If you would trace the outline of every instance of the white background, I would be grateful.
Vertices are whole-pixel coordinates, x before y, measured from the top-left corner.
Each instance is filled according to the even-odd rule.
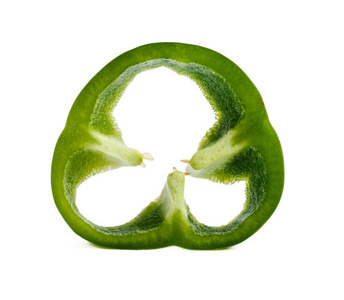
[[[316,299],[343,299],[343,188],[343,86],[344,82],[343,11],[340,1],[185,1],[2,1],[0,7],[1,156],[0,220],[1,224],[0,299]],[[71,231],[56,209],[50,188],[50,168],[54,147],[75,98],[87,82],[106,64],[121,53],[143,44],[167,41],[181,42],[205,46],[223,54],[238,64],[257,86],[263,98],[271,121],[280,138],[284,152],[286,181],[283,197],[275,213],[259,232],[241,244],[223,251],[191,251],[175,247],[144,251],[109,250],[92,246]],[[153,154],[155,161],[147,163],[147,168],[121,169],[96,176],[83,184],[78,190],[78,205],[87,217],[104,225],[115,225],[128,221],[159,194],[172,167],[183,168],[179,160],[189,158],[195,151],[199,140],[212,123],[212,111],[193,82],[166,69],[160,69],[140,74],[129,87],[114,112],[127,145]],[[210,225],[225,224],[239,211],[243,203],[244,185],[222,186],[188,178],[186,200],[195,216]]]

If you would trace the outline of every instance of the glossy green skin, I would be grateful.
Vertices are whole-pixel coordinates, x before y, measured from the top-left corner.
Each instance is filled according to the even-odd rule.
[[[256,232],[268,219],[277,207],[282,194],[284,179],[283,156],[279,140],[269,121],[261,96],[253,84],[240,68],[221,54],[199,46],[176,43],[156,43],[142,46],[122,54],[107,65],[86,85],[77,98],[69,114],[66,126],[57,143],[53,158],[51,179],[53,195],[58,209],[67,223],[78,235],[91,242],[105,247],[127,249],[150,249],[174,245],[191,249],[220,249],[240,243]],[[190,212],[184,200],[184,173],[176,171],[170,174],[161,195],[146,208],[136,218],[124,225],[113,227],[104,227],[96,225],[82,216],[75,205],[75,193],[78,185],[89,177],[99,172],[124,166],[136,166],[141,164],[144,156],[139,151],[127,147],[124,143],[117,125],[111,119],[110,114],[125,88],[137,73],[160,66],[167,66],[179,73],[188,76],[199,84],[218,117],[218,122],[209,131],[200,143],[198,152],[193,156],[187,169],[191,176],[227,183],[243,180],[248,182],[246,203],[242,213],[228,224],[220,227],[212,227],[200,224]],[[228,100],[225,94],[230,94]]]

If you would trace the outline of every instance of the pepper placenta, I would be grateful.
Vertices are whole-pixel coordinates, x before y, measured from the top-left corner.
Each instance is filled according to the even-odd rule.
[[[220,249],[240,243],[256,232],[268,219],[277,207],[282,194],[284,179],[284,170],[282,150],[279,140],[269,121],[261,96],[251,81],[238,66],[222,55],[209,49],[193,45],[177,43],[156,43],[142,46],[126,52],[113,60],[94,76],[77,97],[71,109],[64,129],[57,142],[53,156],[51,177],[52,191],[56,205],[61,214],[73,231],[88,241],[105,247],[127,249],[150,249],[174,245],[190,249]],[[246,200],[241,213],[226,225],[215,227],[200,223],[191,213],[184,199],[185,173],[175,170],[170,174],[160,196],[141,211],[137,217],[123,225],[111,227],[100,226],[87,219],[81,214],[76,205],[76,191],[78,186],[89,177],[101,172],[127,166],[138,166],[149,156],[127,146],[123,141],[119,127],[113,119],[111,114],[125,89],[139,72],[160,67],[167,67],[182,75],[187,76],[197,83],[215,113],[216,121],[201,140],[197,151],[187,164],[186,172],[192,176],[226,184],[246,180]]]

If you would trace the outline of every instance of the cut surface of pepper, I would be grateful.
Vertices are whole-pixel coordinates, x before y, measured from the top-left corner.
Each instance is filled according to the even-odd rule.
[[[276,208],[282,195],[284,180],[284,169],[282,149],[278,138],[269,121],[261,96],[251,81],[238,66],[222,55],[212,50],[198,46],[178,43],[156,43],[142,46],[126,52],[113,60],[94,76],[77,97],[68,116],[66,125],[57,142],[52,160],[51,182],[53,195],[56,205],[62,216],[74,232],[92,243],[105,247],[123,249],[151,249],[175,245],[183,248],[204,250],[225,248],[240,243],[256,232],[269,218]],[[142,153],[127,146],[123,141],[120,129],[112,117],[112,112],[126,88],[138,73],[159,67],[166,67],[182,75],[187,76],[197,83],[215,113],[216,121],[201,140],[197,151],[190,160],[185,160],[187,165],[185,173],[175,170],[167,176],[167,180],[159,197],[152,202],[134,219],[123,225],[110,227],[100,226],[87,219],[81,214],[76,205],[76,191],[79,185],[88,178],[98,173],[127,166],[144,166],[143,159],[153,159],[148,153]],[[184,199],[184,174],[225,184],[246,180],[246,199],[243,209],[238,216],[225,225],[216,227],[200,223],[190,211]]]

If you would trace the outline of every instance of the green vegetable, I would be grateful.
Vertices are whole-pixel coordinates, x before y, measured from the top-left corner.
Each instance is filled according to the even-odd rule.
[[[269,121],[261,96],[253,84],[240,68],[221,54],[199,46],[176,43],[156,43],[142,46],[122,54],[107,65],[90,81],[80,93],[70,111],[66,125],[56,144],[52,165],[51,181],[53,194],[57,208],[72,230],[88,241],[106,247],[128,249],[146,249],[163,247],[174,245],[191,249],[219,249],[240,243],[256,232],[268,219],[277,207],[283,190],[284,176],[283,156],[279,140]],[[247,181],[245,205],[240,214],[226,225],[214,227],[199,223],[189,210],[184,200],[184,177],[185,173],[175,170],[170,174],[160,196],[146,207],[137,217],[124,225],[112,227],[99,226],[84,217],[79,211],[75,203],[77,187],[89,177],[100,172],[127,166],[138,166],[149,156],[126,146],[122,139],[121,133],[111,114],[125,89],[138,73],[162,66],[167,67],[194,80],[200,87],[215,113],[217,120],[201,140],[197,151],[188,163],[186,172],[193,176],[227,184],[242,180]]]

